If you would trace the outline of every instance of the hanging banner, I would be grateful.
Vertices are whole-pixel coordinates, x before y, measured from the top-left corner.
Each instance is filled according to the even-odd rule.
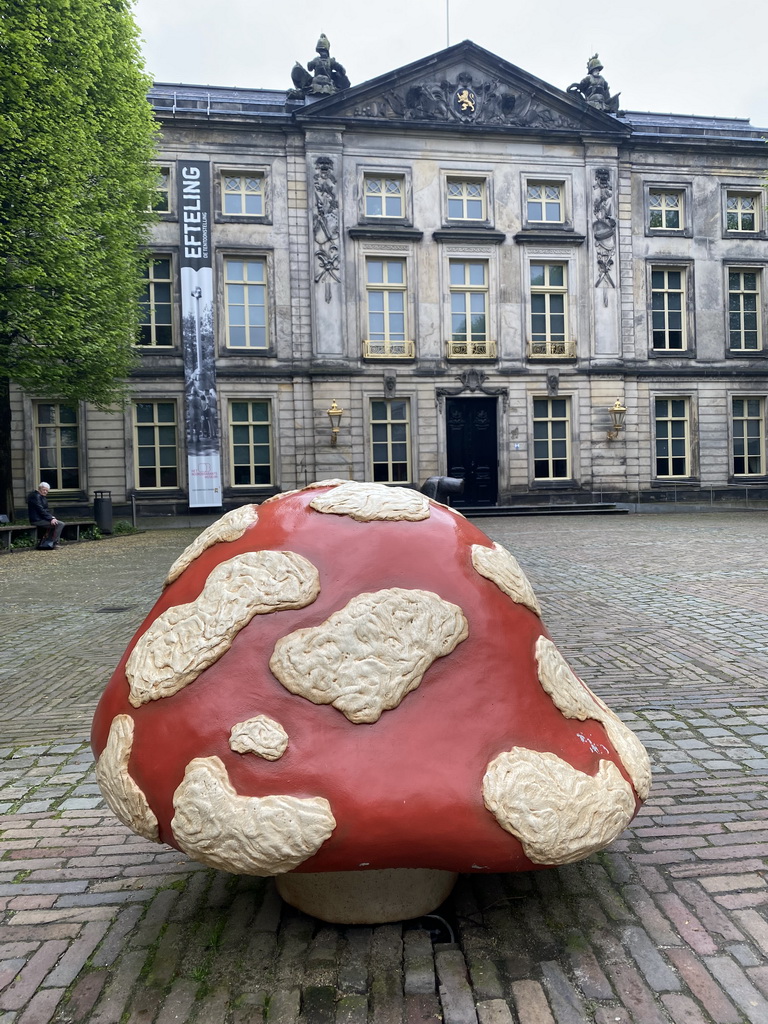
[[[180,232],[180,267],[183,357],[185,374],[185,426],[188,457],[189,507],[221,507],[221,451],[215,364],[212,252],[210,231],[211,217],[210,174],[208,162],[178,161],[177,173]]]

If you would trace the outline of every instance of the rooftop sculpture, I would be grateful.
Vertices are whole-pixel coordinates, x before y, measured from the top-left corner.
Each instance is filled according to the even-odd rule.
[[[306,68],[297,60],[290,74],[295,87],[287,93],[289,99],[302,99],[309,95],[331,95],[349,88],[350,82],[342,65],[329,54],[330,44],[325,34],[321,34],[316,46],[317,57],[309,62]]]
[[[600,73],[603,69],[603,65],[599,58],[598,54],[594,54],[589,60],[587,65],[588,75],[579,82],[571,84],[567,91],[571,93],[577,93],[594,109],[611,113],[618,113],[620,92],[611,97],[608,83]]]

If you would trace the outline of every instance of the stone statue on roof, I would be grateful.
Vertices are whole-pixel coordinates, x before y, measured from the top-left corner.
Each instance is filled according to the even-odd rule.
[[[302,99],[309,95],[331,95],[350,87],[350,82],[342,65],[334,58],[330,56],[330,42],[323,32],[319,38],[315,49],[318,56],[309,62],[305,69],[297,60],[291,72],[294,88],[288,92],[288,99]]]
[[[607,82],[602,76],[603,65],[596,52],[589,60],[587,66],[588,75],[578,83],[571,84],[568,88],[568,93],[577,93],[594,109],[611,113],[618,113],[620,92],[612,97]]]

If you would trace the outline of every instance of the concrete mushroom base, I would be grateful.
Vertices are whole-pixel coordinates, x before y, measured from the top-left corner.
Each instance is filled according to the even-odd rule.
[[[276,876],[275,881],[280,896],[288,903],[307,914],[327,922],[341,924],[376,924],[412,919],[434,911],[450,895],[459,874],[444,870],[400,868],[364,871],[309,873],[289,873]]]

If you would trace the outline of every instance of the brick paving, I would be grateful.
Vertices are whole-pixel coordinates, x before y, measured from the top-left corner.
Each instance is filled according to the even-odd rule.
[[[768,1020],[768,571],[761,513],[611,517],[485,520],[479,525],[516,554],[537,589],[549,630],[574,667],[643,739],[654,761],[654,791],[639,816],[613,846],[581,863],[530,874],[464,877],[437,917],[370,928],[329,926],[282,905],[269,880],[215,872],[131,834],[106,810],[95,785],[86,732],[98,694],[131,635],[157,596],[164,571],[197,530],[167,530],[60,549],[0,556],[3,622],[0,658],[0,1024],[242,1024],[262,1020],[278,1024],[584,1024],[766,1024]]]

